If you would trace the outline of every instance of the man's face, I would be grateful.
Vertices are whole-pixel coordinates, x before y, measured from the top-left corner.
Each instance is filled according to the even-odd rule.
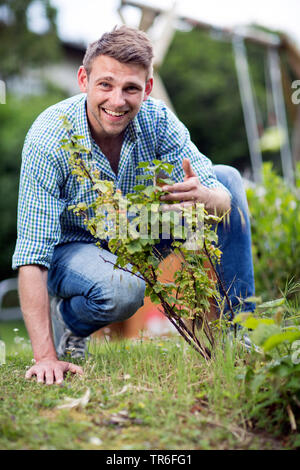
[[[78,81],[81,91],[87,93],[87,114],[92,131],[96,138],[112,138],[121,134],[125,129],[129,123],[137,114],[144,100],[146,100],[152,89],[152,78],[146,80],[147,71],[140,65],[124,64],[108,56],[100,55],[94,59],[89,77],[87,75],[84,67],[80,67],[78,74]]]

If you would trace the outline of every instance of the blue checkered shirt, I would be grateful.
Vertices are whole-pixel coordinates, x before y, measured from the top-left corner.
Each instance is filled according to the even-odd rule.
[[[114,181],[116,189],[120,189],[124,195],[133,191],[133,187],[137,184],[136,176],[143,173],[143,169],[136,169],[139,162],[163,159],[175,166],[171,176],[176,182],[183,181],[184,175],[182,167],[182,158],[189,158],[194,170],[198,175],[202,184],[210,188],[217,187],[225,188],[216,180],[211,161],[199,152],[195,145],[191,142],[188,130],[161,101],[150,98],[144,102],[138,114],[127,127],[121,152],[117,176],[113,172],[107,159],[90,135],[86,112],[86,94],[80,94],[52,106],[43,112],[36,120],[27,134],[23,148],[18,210],[18,235],[13,260],[13,270],[22,265],[39,264],[49,268],[54,248],[57,244],[76,241],[93,242],[94,240],[84,225],[82,218],[75,216],[68,206],[84,202],[90,203],[95,196],[94,192],[89,190],[89,181],[80,184],[71,173],[68,162],[69,154],[61,148],[60,140],[68,137],[62,126],[61,115],[65,115],[72,124],[75,133],[85,137],[80,142],[91,151],[85,158],[93,162],[94,168],[98,169],[102,179]]]

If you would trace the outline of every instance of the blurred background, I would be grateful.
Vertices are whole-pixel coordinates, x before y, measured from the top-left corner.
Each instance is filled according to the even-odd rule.
[[[300,31],[299,27],[300,5],[298,0],[255,0],[241,2],[237,0],[221,0],[210,2],[199,0],[158,1],[98,0],[0,0],[0,170],[0,206],[1,220],[0,243],[0,281],[17,275],[11,271],[11,259],[15,245],[18,184],[23,142],[29,128],[39,113],[52,104],[79,92],[76,75],[88,43],[98,38],[117,24],[125,23],[146,30],[155,45],[155,87],[153,95],[164,99],[189,129],[194,144],[216,164],[223,163],[239,168],[248,185],[262,183],[263,162],[271,161],[275,169],[291,187],[298,185],[295,174],[296,162],[300,160],[300,141],[299,137],[300,119],[300,80]],[[294,239],[287,242],[295,254],[295,243],[299,245],[299,233],[293,227]],[[272,231],[272,225],[265,228]]]

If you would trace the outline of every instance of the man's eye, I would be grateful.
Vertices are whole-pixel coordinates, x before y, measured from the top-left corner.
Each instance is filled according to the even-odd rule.
[[[110,86],[109,83],[105,82],[100,82],[99,85],[100,86],[103,88],[108,88]]]
[[[136,92],[138,90],[137,87],[133,86],[128,86],[126,90],[129,92]]]

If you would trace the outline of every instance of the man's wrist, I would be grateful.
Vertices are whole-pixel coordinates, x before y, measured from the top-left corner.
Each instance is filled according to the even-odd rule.
[[[38,356],[34,358],[36,364],[37,363],[51,361],[58,361],[58,359],[56,355],[52,356]]]
[[[206,188],[207,190],[207,196],[205,204],[205,209],[210,213],[215,213],[215,212],[220,215],[222,215],[229,210],[230,210],[231,203],[230,198],[226,191],[223,190],[218,188]]]
[[[213,196],[211,188],[203,187],[204,193],[204,198],[202,195],[201,201],[198,202],[202,202],[204,205],[205,210],[207,210],[211,209]]]
[[[55,349],[50,349],[52,350],[45,351],[45,350],[41,352],[39,351],[34,353],[34,358],[36,362],[46,361],[51,360],[58,360],[58,358]]]

